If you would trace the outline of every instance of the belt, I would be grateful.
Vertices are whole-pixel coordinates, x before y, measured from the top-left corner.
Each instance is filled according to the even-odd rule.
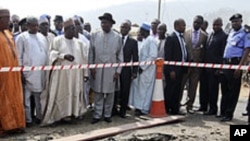
[[[241,58],[242,57],[235,57],[231,58],[225,58],[223,59],[225,63],[236,63],[240,62]]]

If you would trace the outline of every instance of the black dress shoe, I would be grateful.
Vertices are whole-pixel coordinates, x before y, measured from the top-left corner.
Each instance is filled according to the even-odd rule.
[[[4,131],[4,135],[2,134],[0,134],[0,138],[3,137],[5,137],[6,135],[6,137],[14,135],[23,134],[27,132],[22,128],[19,129],[10,130],[5,132]],[[2,135],[4,136],[1,136]]]
[[[126,114],[119,113],[121,114],[118,115],[122,118],[126,118],[127,117]]]
[[[130,111],[132,109],[128,106],[127,105],[126,110]]]
[[[141,116],[142,113],[141,110],[137,109],[135,111],[135,116]]]
[[[187,113],[192,114],[194,114],[194,110],[190,109],[187,109]]]
[[[105,119],[104,117],[104,121],[106,121],[108,123],[112,122],[112,119],[110,117],[106,117]]]
[[[205,112],[204,115],[208,115],[208,116],[212,115],[216,115],[217,113],[218,112],[209,111],[207,112]]]
[[[197,111],[200,112],[206,112],[208,110],[205,108],[200,107]]]
[[[34,126],[33,125],[32,121],[31,123],[26,123],[26,127],[30,128],[30,127]]]
[[[180,111],[178,112],[172,112],[172,115],[186,115],[186,113]]]
[[[91,122],[91,124],[95,124],[99,122],[101,120],[97,118],[93,118]]]
[[[221,122],[225,122],[233,120],[232,119],[232,117],[226,117],[228,116],[224,117],[221,119]]]
[[[113,116],[115,116],[119,114],[118,110],[116,109],[114,110],[113,108],[112,115]]]
[[[41,124],[41,120],[37,118],[35,118],[34,121],[36,124]]]
[[[244,112],[246,113],[242,113],[242,116],[248,116],[248,112]]]
[[[226,116],[219,114],[221,115],[217,115],[214,117],[218,118],[222,118]]]

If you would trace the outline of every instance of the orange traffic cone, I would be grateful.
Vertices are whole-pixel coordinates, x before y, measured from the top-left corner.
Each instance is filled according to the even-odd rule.
[[[163,69],[164,61],[163,59],[158,59],[155,61],[156,65],[156,78],[154,90],[153,95],[151,106],[150,113],[148,114],[152,117],[158,118],[167,116],[166,109],[165,110],[165,105],[163,89],[163,82],[162,77],[163,79],[163,72],[162,74]]]

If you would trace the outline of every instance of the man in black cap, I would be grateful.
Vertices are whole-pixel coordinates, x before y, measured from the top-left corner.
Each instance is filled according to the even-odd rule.
[[[250,50],[250,34],[246,32],[245,31],[243,26],[242,25],[242,15],[240,14],[233,14],[235,15],[231,16],[229,20],[231,21],[232,26],[232,30],[231,30],[227,39],[227,43],[225,49],[223,59],[223,63],[225,64],[238,65],[243,65],[246,60]],[[227,69],[223,70],[224,74],[222,80],[222,86],[223,92],[221,102],[221,113],[222,117],[221,121],[231,121],[237,104],[240,92],[241,82],[242,71],[239,69],[234,70],[232,69]]]
[[[24,32],[28,30],[27,26],[27,22],[26,18],[24,18],[20,20],[19,25],[21,28],[21,32]]]
[[[119,63],[123,62],[122,38],[117,33],[112,30],[112,27],[115,22],[111,14],[109,13],[104,13],[104,15],[99,17],[101,21],[101,26],[102,30],[95,32],[91,35],[89,54],[89,61],[88,59],[89,64],[100,64],[115,63]],[[112,110],[114,98],[115,86],[117,80],[121,71],[121,67],[110,67],[108,68],[102,68],[90,69],[91,74],[90,77],[92,88],[94,92],[94,113],[93,117],[92,124],[99,122],[103,114],[105,122],[112,122],[111,117]]]
[[[27,31],[28,30],[27,25],[26,18],[24,18],[20,20],[18,24],[18,26],[22,27],[21,28],[21,31],[17,32],[14,34],[13,35],[14,41],[16,39],[18,35],[19,35],[23,32]]]
[[[56,15],[54,21],[55,30],[54,31],[57,35],[61,35],[64,34],[63,31],[63,17],[60,15]]]

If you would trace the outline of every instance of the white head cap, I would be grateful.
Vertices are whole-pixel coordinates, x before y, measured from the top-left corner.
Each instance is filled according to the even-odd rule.
[[[39,25],[43,23],[49,23],[48,18],[45,16],[43,15],[39,17]]]

